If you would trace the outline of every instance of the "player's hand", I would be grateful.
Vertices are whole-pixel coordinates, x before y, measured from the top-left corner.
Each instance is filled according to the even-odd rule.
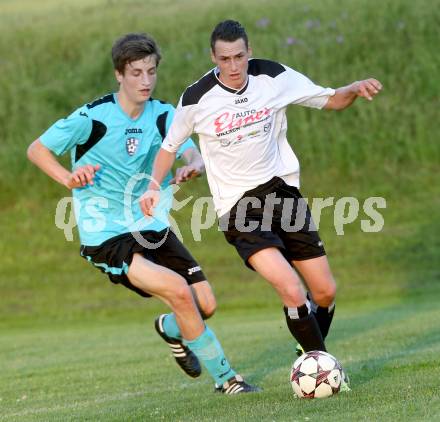
[[[376,95],[380,92],[382,88],[382,84],[377,80],[373,78],[370,78],[365,80],[355,82],[353,85],[353,89],[357,96],[366,98],[367,100],[371,101],[375,95]]]
[[[100,168],[99,164],[95,165],[85,165],[77,168],[71,173],[69,178],[65,184],[67,188],[72,189],[94,184],[94,178],[97,172]]]
[[[179,184],[181,183],[197,177],[201,175],[200,174],[199,172],[195,167],[190,165],[186,165],[177,169],[176,170],[174,178],[170,181],[170,184]]]
[[[159,190],[149,189],[151,190],[148,190],[143,194],[139,200],[140,206],[142,211],[144,215],[148,216],[152,216],[154,212],[154,208],[156,207],[159,202],[160,198],[160,194]]]

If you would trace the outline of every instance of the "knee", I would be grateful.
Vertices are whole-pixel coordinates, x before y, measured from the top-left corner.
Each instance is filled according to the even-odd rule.
[[[173,307],[185,307],[190,306],[194,304],[192,293],[189,287],[183,278],[177,281],[173,286],[173,288],[169,290],[168,295],[168,299],[170,303],[171,303]]]
[[[304,290],[300,281],[295,279],[290,282],[286,282],[278,286],[277,290],[280,295],[282,299],[288,298],[291,301],[293,301],[299,305],[300,304],[304,303],[305,298],[305,294]]]
[[[312,292],[313,300],[318,306],[323,307],[327,307],[333,303],[331,302],[334,302],[336,295],[336,284],[333,282],[329,284],[324,288],[320,289],[316,292]]]
[[[215,311],[216,311],[217,305],[215,298],[213,296],[207,300],[202,304],[200,304],[200,308],[199,310],[202,317],[205,320],[209,318],[214,315]]]

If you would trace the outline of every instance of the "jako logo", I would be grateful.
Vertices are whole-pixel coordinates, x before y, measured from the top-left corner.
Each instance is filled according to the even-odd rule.
[[[239,104],[248,102],[248,98],[240,98],[235,100],[235,104]]]

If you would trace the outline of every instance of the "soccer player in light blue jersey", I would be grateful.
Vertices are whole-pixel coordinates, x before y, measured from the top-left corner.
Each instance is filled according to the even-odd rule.
[[[113,45],[112,57],[119,90],[81,107],[65,118],[57,121],[28,147],[28,158],[53,179],[72,191],[81,244],[80,254],[108,276],[113,283],[120,283],[144,297],[156,296],[171,308],[172,313],[160,315],[155,322],[156,331],[168,344],[179,366],[191,377],[197,377],[201,374],[200,360],[216,382],[216,391],[227,394],[258,391],[257,387],[248,384],[232,369],[215,335],[203,321],[215,312],[216,302],[210,286],[199,265],[171,230],[168,218],[172,197],[170,183],[172,176],[170,172],[161,184],[165,194],[154,217],[144,217],[139,202],[148,185],[154,160],[173,118],[174,107],[151,97],[156,84],[158,67],[161,57],[159,48],[149,35],[132,33],[119,38]],[[186,165],[176,170],[176,178],[180,181],[191,179],[204,171],[203,161],[193,141],[189,138],[178,151],[178,155],[186,161]],[[55,157],[70,151],[72,170],[67,170]]]

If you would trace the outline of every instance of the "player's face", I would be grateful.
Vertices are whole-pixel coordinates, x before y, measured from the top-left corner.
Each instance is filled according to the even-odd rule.
[[[217,66],[219,70],[219,77],[222,83],[232,88],[237,89],[241,88],[245,83],[247,79],[248,61],[249,58],[252,53],[250,48],[246,48],[246,45],[244,39],[240,38],[235,41],[230,42],[219,40],[216,41],[214,47],[214,51],[211,51],[211,56],[212,60]]]
[[[142,59],[126,64],[124,75],[116,71],[116,77],[120,85],[120,93],[126,97],[126,99],[134,104],[142,104],[150,98],[155,87],[157,78],[157,69],[156,58],[153,54]]]

